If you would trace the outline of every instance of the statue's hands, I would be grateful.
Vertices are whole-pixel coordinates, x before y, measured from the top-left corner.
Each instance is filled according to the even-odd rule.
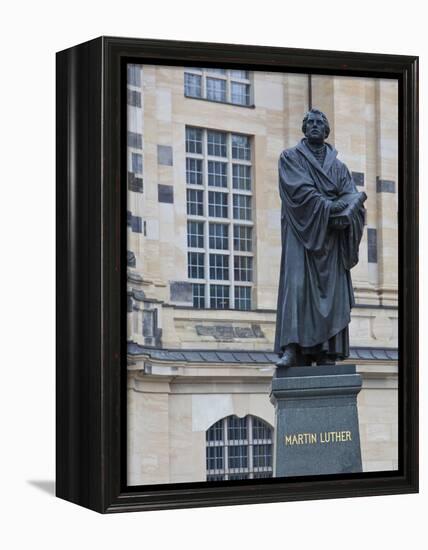
[[[329,226],[335,229],[343,229],[349,225],[349,223],[345,217],[337,217],[333,215],[341,212],[348,206],[347,202],[342,199],[338,199],[333,201],[331,206],[330,213]]]
[[[333,201],[330,212],[331,214],[335,214],[342,211],[347,207],[347,203],[343,200],[341,199],[337,199],[339,200]]]

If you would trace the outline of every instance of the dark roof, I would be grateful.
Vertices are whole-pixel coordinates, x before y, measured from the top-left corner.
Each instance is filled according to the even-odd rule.
[[[192,363],[219,363],[274,364],[278,359],[277,354],[267,351],[220,350],[213,350],[209,349],[201,350],[168,349],[159,349],[144,347],[139,345],[134,342],[128,342],[127,350],[129,356],[137,356],[143,354],[149,356],[152,360],[173,361],[186,361]],[[358,361],[359,360],[383,361],[398,360],[398,350],[393,348],[355,347],[351,347],[349,359]]]

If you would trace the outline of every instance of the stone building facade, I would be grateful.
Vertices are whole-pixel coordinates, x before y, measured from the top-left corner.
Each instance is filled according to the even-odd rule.
[[[281,151],[300,141],[302,117],[311,105],[325,111],[332,129],[328,141],[338,149],[340,158],[351,170],[358,188],[368,193],[366,226],[360,249],[360,262],[352,271],[357,306],[353,309],[350,328],[351,358],[364,380],[358,403],[364,472],[397,469],[397,393],[398,236],[397,232],[398,82],[376,79],[143,65],[128,65],[128,71],[128,417],[128,481],[129,485],[266,477],[271,476],[274,410],[269,400],[269,388],[276,358],[272,353],[281,245],[278,182],[278,158]]]

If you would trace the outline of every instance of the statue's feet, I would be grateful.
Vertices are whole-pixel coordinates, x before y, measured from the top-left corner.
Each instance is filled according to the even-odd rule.
[[[280,368],[283,367],[289,367],[296,366],[297,364],[297,355],[296,351],[295,346],[291,345],[287,345],[285,348],[282,356],[276,364],[276,366]]]
[[[323,353],[319,355],[316,362],[318,366],[321,365],[335,365],[336,363],[336,361],[334,357],[330,356],[325,353]]]
[[[300,361],[298,358],[298,366],[312,366],[313,362],[313,357],[308,355],[302,355],[301,353]]]

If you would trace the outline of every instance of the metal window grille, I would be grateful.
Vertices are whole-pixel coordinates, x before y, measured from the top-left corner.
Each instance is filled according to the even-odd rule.
[[[265,478],[272,477],[273,473],[272,463],[273,429],[269,424],[257,417],[249,415],[242,418],[232,415],[218,421],[209,428],[206,433],[206,457],[207,481]]]

